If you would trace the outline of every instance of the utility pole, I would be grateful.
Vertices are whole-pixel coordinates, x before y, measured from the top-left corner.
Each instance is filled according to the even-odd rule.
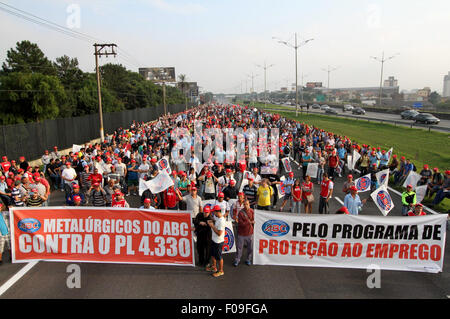
[[[329,93],[330,87],[330,73],[340,68],[338,67],[331,69],[329,65],[328,68],[329,69],[321,69],[324,71],[328,73],[328,84],[327,86],[328,90],[328,94]]]
[[[385,59],[384,56],[384,52],[383,50],[381,60],[380,58],[371,56],[373,59],[379,62],[381,62],[381,77],[380,81],[379,100],[379,104],[381,107],[382,93],[382,86],[383,78],[384,64],[385,62],[394,58],[400,54],[398,53]]]
[[[305,45],[309,42],[315,40],[313,39],[309,39],[304,41],[299,44],[297,44],[297,33],[295,33],[295,41],[294,45],[285,41],[281,40],[276,37],[271,37],[274,39],[280,40],[278,42],[295,49],[295,76],[296,104],[296,116],[298,116],[298,69],[297,65],[299,63],[297,62],[298,58],[297,52],[298,48],[304,45]]]
[[[95,54],[94,52],[96,64],[97,85],[98,101],[99,107],[100,129],[100,137],[102,144],[104,140],[104,134],[103,117],[102,110],[101,89],[101,85],[99,67],[98,58],[102,56],[107,56],[112,55],[116,56],[117,54],[114,50],[117,45],[113,44],[94,44],[95,50]],[[108,49],[112,49],[109,52]]]
[[[264,96],[265,100],[264,103],[266,108],[267,102],[267,88],[266,73],[267,69],[275,65],[273,64],[272,64],[268,66],[267,67],[266,62],[264,62],[264,66],[259,65],[255,65],[257,66],[264,69]]]
[[[252,71],[252,75],[250,76],[251,75],[247,75],[250,79],[251,77],[251,93],[250,91],[251,95],[250,93],[252,104],[253,107],[254,105],[253,99],[254,87],[254,78],[258,76],[259,75],[254,75]]]

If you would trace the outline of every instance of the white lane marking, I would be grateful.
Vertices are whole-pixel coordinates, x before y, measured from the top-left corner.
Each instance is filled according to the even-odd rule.
[[[0,296],[2,295],[10,288],[19,280],[31,269],[40,261],[34,261],[29,263],[22,268],[21,268],[19,272],[18,272],[5,283],[0,287]]]
[[[335,196],[334,199],[336,199],[341,205],[345,205],[344,204],[341,199]]]

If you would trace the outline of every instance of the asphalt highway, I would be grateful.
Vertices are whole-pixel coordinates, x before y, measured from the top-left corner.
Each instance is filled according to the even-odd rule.
[[[234,254],[224,254],[224,276],[215,279],[201,267],[192,267],[87,263],[78,263],[81,270],[81,288],[68,288],[66,282],[70,274],[66,271],[70,263],[41,261],[34,264],[10,263],[7,253],[4,257],[4,263],[0,267],[0,298],[9,299],[99,299],[219,299],[223,300],[236,299],[394,299],[450,299],[450,247],[448,236],[446,242],[444,267],[443,272],[437,274],[401,271],[381,270],[381,287],[369,289],[367,285],[369,273],[364,269],[346,269],[330,268],[240,265],[236,268],[232,266]],[[344,196],[342,189],[344,178],[337,178],[335,185],[333,198],[330,203],[330,212],[333,213],[342,206]],[[381,214],[373,202],[368,201],[360,214],[381,216]],[[401,215],[400,197],[391,193],[396,207],[389,214],[397,216]],[[63,205],[63,192],[57,191],[52,194],[52,205]],[[126,197],[132,207],[138,207],[139,199],[135,196]],[[19,278],[10,286],[4,286],[15,274]],[[318,213],[318,200],[313,205],[313,212]],[[25,267],[32,267],[23,275],[19,272]],[[316,184],[314,193],[317,197],[320,187]],[[370,196],[368,192],[361,195],[362,199]],[[300,171],[296,170],[296,176],[300,176]],[[282,203],[279,199],[277,207]]]

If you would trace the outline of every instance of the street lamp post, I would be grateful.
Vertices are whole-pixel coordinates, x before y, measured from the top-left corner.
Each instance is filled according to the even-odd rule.
[[[279,40],[278,42],[295,49],[295,71],[296,99],[296,116],[298,116],[298,72],[297,63],[298,65],[297,59],[298,61],[297,49],[302,46],[315,39],[309,39],[304,41],[299,44],[297,44],[297,33],[295,33],[295,42],[293,46],[292,44],[285,41],[281,40],[276,37],[271,37],[274,39]]]
[[[380,81],[379,100],[379,104],[381,107],[382,93],[382,84],[383,78],[384,64],[385,62],[394,58],[399,55],[398,53],[394,55],[387,58],[384,58],[384,50],[382,53],[382,57],[380,58],[372,56],[370,57],[373,59],[379,62],[381,62],[381,77]]]
[[[266,73],[267,69],[275,65],[273,64],[272,64],[268,66],[267,67],[266,62],[264,62],[264,66],[259,65],[255,65],[257,66],[264,69],[264,97],[265,101],[264,102],[266,108],[267,102],[267,88]]]
[[[329,69],[321,69],[324,71],[328,73],[328,79],[327,90],[329,94],[330,88],[330,73],[340,68],[338,67],[331,69],[329,65],[328,68]]]

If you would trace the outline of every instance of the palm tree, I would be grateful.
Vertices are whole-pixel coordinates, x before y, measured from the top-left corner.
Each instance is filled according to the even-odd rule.
[[[187,81],[186,83],[187,76],[184,74],[180,74],[178,78],[179,78],[179,83],[180,87],[183,92],[185,96],[185,105],[187,111],[187,95],[185,89],[186,91]]]

